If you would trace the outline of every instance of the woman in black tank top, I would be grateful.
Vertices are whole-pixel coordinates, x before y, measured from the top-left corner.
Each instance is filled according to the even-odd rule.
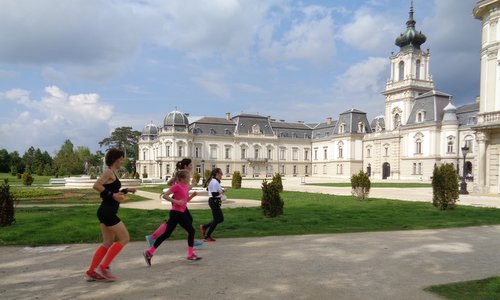
[[[129,241],[129,234],[124,224],[117,215],[120,202],[125,199],[124,194],[130,192],[135,194],[136,188],[129,188],[121,189],[121,183],[116,175],[116,171],[120,168],[124,157],[124,152],[116,149],[111,149],[106,153],[105,162],[108,168],[94,184],[93,189],[99,192],[102,200],[101,204],[97,211],[97,216],[100,222],[100,227],[103,238],[103,243],[95,252],[90,266],[86,273],[88,281],[113,281],[117,278],[109,272],[109,266],[112,261]],[[114,242],[116,236],[117,242]]]

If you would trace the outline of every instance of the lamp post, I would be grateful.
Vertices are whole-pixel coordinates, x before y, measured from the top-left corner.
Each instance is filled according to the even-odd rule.
[[[461,148],[463,156],[463,172],[462,181],[461,181],[459,194],[469,194],[467,190],[466,175],[466,155],[468,154],[469,150],[470,149],[466,146],[465,146]]]

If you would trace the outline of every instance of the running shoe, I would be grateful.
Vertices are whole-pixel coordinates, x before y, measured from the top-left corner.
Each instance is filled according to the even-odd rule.
[[[215,242],[216,240],[211,237],[207,237],[203,240],[206,242]]]
[[[201,223],[199,227],[200,228],[200,232],[203,238],[205,237],[205,229]]]
[[[149,248],[153,246],[155,241],[156,240],[152,238],[152,235],[146,235],[145,237],[148,244]]]
[[[195,240],[194,242],[194,246],[200,246],[204,245],[204,242],[203,241]]]
[[[103,277],[107,279],[109,281],[114,281],[118,278],[111,274],[109,267],[107,268],[103,268],[101,264],[98,269],[98,273]]]
[[[86,279],[88,282],[97,281],[107,281],[107,279],[106,278],[102,276],[98,273],[94,271],[87,271],[85,275],[86,275]]]
[[[198,256],[195,255],[195,254],[191,254],[193,255],[187,257],[187,260],[196,261],[196,260],[200,260],[203,258]]]
[[[149,250],[145,250],[143,253],[143,255],[148,266],[151,266],[151,262],[152,256],[148,251]]]

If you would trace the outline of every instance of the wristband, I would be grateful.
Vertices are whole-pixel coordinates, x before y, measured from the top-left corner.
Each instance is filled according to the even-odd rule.
[[[123,194],[127,194],[128,193],[128,189],[126,188],[122,189],[119,191],[123,193]]]

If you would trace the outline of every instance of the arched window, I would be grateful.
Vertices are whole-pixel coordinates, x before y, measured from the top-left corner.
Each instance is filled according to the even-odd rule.
[[[358,125],[358,133],[365,133],[365,124],[363,122],[359,122]]]
[[[403,81],[404,79],[404,63],[405,62],[401,61],[399,63],[399,81]]]
[[[415,64],[415,75],[416,79],[420,79],[420,65],[421,61],[419,60],[417,60]]]
[[[425,111],[421,110],[422,111],[418,111],[416,117],[416,122],[419,123],[424,122],[425,120]]]
[[[345,124],[343,123],[339,125],[339,134],[341,134],[345,132]]]

